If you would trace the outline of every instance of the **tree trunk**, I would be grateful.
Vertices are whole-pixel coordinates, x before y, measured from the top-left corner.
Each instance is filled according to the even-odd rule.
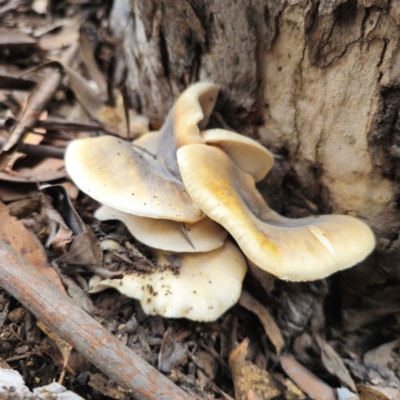
[[[377,238],[377,249],[374,254],[358,266],[329,279],[330,295],[325,300],[325,307],[337,307],[340,299],[341,313],[336,320],[348,331],[354,331],[362,326],[387,317],[400,319],[400,200],[399,196],[400,122],[398,118],[400,107],[400,5],[398,1],[378,0],[310,0],[306,1],[270,0],[239,0],[227,2],[215,0],[120,0],[115,2],[111,18],[112,29],[121,40],[127,67],[127,80],[136,107],[156,125],[162,123],[174,101],[184,88],[191,83],[204,80],[219,83],[221,90],[212,124],[227,127],[256,139],[276,154],[276,166],[259,187],[269,204],[280,213],[291,217],[334,212],[355,215],[365,219],[372,226]],[[400,323],[394,323],[390,329],[400,331]],[[280,282],[281,287],[295,287]]]

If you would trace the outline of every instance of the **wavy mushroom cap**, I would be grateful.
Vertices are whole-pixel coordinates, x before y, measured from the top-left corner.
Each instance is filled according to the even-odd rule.
[[[159,138],[159,146],[157,150],[157,158],[177,179],[181,180],[180,174],[176,158],[176,150],[182,146],[189,144],[200,143],[204,143],[199,131],[206,128],[217,98],[219,89],[216,85],[204,82],[200,82],[189,86],[178,98],[174,106],[168,115],[160,131]]]
[[[107,206],[103,206],[95,212],[94,216],[101,221],[112,220],[118,220],[124,223],[132,235],[141,242],[148,246],[158,249],[176,252],[207,252],[218,248],[222,246],[227,236],[227,231],[219,225],[207,217],[193,224],[177,222],[175,221],[142,217],[137,216],[113,209]]]
[[[159,315],[169,318],[186,318],[198,321],[212,321],[218,318],[238,301],[241,292],[242,282],[247,270],[246,261],[237,247],[231,242],[227,240],[223,246],[213,251],[205,253],[186,253],[164,254],[165,252],[155,250],[157,261],[160,265],[172,264],[180,268],[178,272],[170,269],[156,270],[150,273],[131,273],[120,279],[108,279],[101,282],[90,291],[93,293],[108,288],[114,288],[124,295],[140,300],[144,313],[151,315]]]
[[[153,155],[156,155],[160,140],[160,131],[151,131],[145,133],[141,135],[136,139],[132,141],[132,144],[147,151]]]
[[[270,209],[256,189],[254,179],[239,169],[221,149],[204,145],[191,145],[178,149],[178,162],[185,186],[192,199],[209,217],[223,226],[233,237],[246,256],[258,267],[282,279],[300,281],[321,279],[337,271],[348,268],[361,261],[372,251],[375,245],[375,238],[370,228],[358,219],[349,216],[337,215],[326,215],[297,219],[284,218]]]
[[[239,169],[251,175],[256,182],[261,181],[271,169],[274,163],[273,155],[264,147],[252,139],[239,134],[222,129],[211,129],[201,132],[201,135],[207,145],[212,145],[220,148],[229,156]]]
[[[121,211],[140,216],[193,223],[203,218],[205,216],[189,197],[183,184],[175,178],[159,163],[150,157],[145,157],[133,148],[129,143],[111,136],[104,136],[100,137],[80,139],[72,141],[67,148],[65,156],[65,164],[68,173],[76,185],[84,192],[101,203]]]
[[[215,105],[219,92],[219,88],[215,84],[204,82],[199,82],[188,87],[178,98],[172,111],[173,117],[173,125],[176,147],[177,149],[188,144],[200,143],[204,142],[199,132],[205,129]]]

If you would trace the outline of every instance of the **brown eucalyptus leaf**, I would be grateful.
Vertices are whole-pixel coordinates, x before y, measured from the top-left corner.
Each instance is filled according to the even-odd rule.
[[[24,258],[28,262],[55,284],[65,293],[65,290],[58,275],[49,263],[43,247],[40,242],[30,231],[26,229],[24,225],[14,217],[10,215],[8,207],[4,205],[4,203],[0,202],[0,240],[4,241],[12,247],[17,253],[21,254]]]
[[[260,320],[264,328],[266,333],[271,341],[274,345],[276,349],[278,355],[279,355],[284,345],[284,340],[280,330],[275,321],[267,309],[259,302],[255,299],[247,292],[243,291],[239,300],[239,304],[250,311],[256,314]]]
[[[49,63],[44,67],[51,68],[50,72],[37,84],[29,96],[24,110],[17,124],[11,130],[10,136],[0,152],[0,170],[4,170],[8,164],[12,159],[13,155],[17,152],[19,146],[25,137],[34,126],[39,118],[40,115],[45,108],[57,89],[61,81],[63,75],[58,63]],[[66,65],[74,59],[76,52],[76,47],[73,46],[65,51],[61,59]]]
[[[61,185],[45,186],[43,190],[51,199],[52,205],[61,215],[66,225],[60,224],[65,231],[66,239],[69,234],[66,228],[70,229],[75,236],[68,251],[59,258],[54,261],[57,263],[64,263],[74,265],[92,265],[101,266],[103,257],[103,253],[98,239],[89,226],[85,225],[74,208],[68,196],[67,190]]]
[[[36,45],[37,41],[36,39],[25,33],[15,31],[11,30],[6,31],[0,32],[0,47],[5,46],[9,47],[12,46],[17,46]]]
[[[204,351],[198,351],[196,354],[197,359],[201,362],[204,368],[204,372],[202,369],[198,368],[197,372],[199,385],[202,390],[208,383],[213,381],[218,371],[218,364],[214,357],[208,353]]]
[[[360,400],[392,400],[384,394],[378,390],[372,387],[364,385],[357,385],[357,389],[360,397]]]
[[[80,54],[85,65],[91,78],[95,81],[98,87],[99,91],[100,98],[104,101],[106,101],[108,97],[108,92],[106,79],[100,70],[97,64],[94,54],[93,48],[90,39],[90,35],[91,31],[89,27],[84,27],[86,28],[81,29],[79,37]]]
[[[287,375],[295,382],[295,384],[313,400],[337,400],[333,389],[315,375],[301,364],[296,361],[292,356],[280,356],[280,360],[282,368]]]
[[[79,36],[79,31],[82,21],[82,17],[79,15],[75,17],[72,17],[57,21],[57,26],[53,30],[42,35],[38,41],[38,45],[41,49],[46,50],[58,50],[77,43]]]
[[[48,158],[38,162],[33,167],[19,166],[15,166],[13,171],[6,171],[0,172],[0,180],[2,181],[26,183],[36,183],[47,182],[67,177],[67,173],[64,167],[64,162],[62,159]]]
[[[15,201],[9,204],[8,205],[10,215],[19,218],[19,219],[28,217],[32,212],[38,212],[42,203],[40,196],[35,196],[31,198]]]
[[[325,341],[322,337],[317,334],[314,334],[315,339],[320,349],[321,353],[321,359],[325,367],[331,374],[336,376],[341,383],[356,393],[356,386],[353,380],[339,355],[336,352],[330,344]]]
[[[176,340],[176,336],[175,332],[173,328],[169,327],[164,334],[158,359],[158,369],[164,373],[169,373],[173,367],[178,366],[187,362],[187,353],[185,348]]]
[[[365,363],[370,363],[377,364],[387,367],[389,362],[393,360],[392,356],[392,352],[400,347],[400,339],[396,339],[396,340],[383,344],[365,353],[363,358]]]

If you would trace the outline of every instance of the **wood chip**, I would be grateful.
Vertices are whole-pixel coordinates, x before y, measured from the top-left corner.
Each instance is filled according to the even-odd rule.
[[[230,353],[228,362],[234,384],[235,392],[235,398],[238,400],[256,400],[260,398],[265,400],[272,399],[280,395],[280,391],[276,387],[270,375],[267,371],[259,369],[255,364],[245,360],[248,348],[249,340],[246,339]]]

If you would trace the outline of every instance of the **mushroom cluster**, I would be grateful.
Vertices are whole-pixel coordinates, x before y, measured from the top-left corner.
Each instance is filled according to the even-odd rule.
[[[92,290],[98,291],[111,286],[127,296],[139,299],[145,312],[174,318],[181,317],[202,321],[215,320],[238,300],[247,267],[246,259],[252,266],[268,272],[279,278],[294,281],[305,281],[323,278],[339,270],[348,268],[364,259],[375,247],[375,238],[369,227],[358,219],[342,215],[326,215],[297,219],[286,218],[271,210],[255,187],[255,183],[263,179],[274,165],[273,157],[269,151],[253,140],[233,132],[221,129],[206,129],[218,95],[218,87],[210,83],[197,83],[186,89],[177,100],[160,131],[147,133],[132,143],[110,136],[80,139],[71,142],[67,149],[65,158],[67,171],[79,188],[104,205],[94,213],[99,220],[117,219],[123,222],[135,238],[150,247],[161,268],[148,273],[134,272],[127,274],[121,279],[106,279]],[[172,268],[165,268],[168,263],[180,268],[178,273]],[[229,233],[237,245],[227,237]]]

